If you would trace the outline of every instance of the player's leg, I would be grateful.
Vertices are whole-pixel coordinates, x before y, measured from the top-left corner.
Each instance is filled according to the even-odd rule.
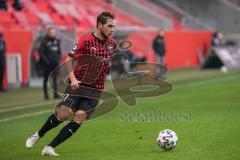
[[[83,111],[78,110],[74,115],[73,119],[67,125],[63,127],[55,138],[46,146],[44,148],[42,152],[42,155],[54,156],[58,156],[58,154],[56,153],[54,148],[66,140],[74,134],[78,129],[83,122],[84,121],[87,119],[87,114]]]
[[[52,129],[56,127],[65,120],[71,115],[72,115],[72,111],[71,108],[67,107],[63,105],[61,105],[54,114],[50,115],[46,122],[44,124],[40,129],[39,131],[35,133],[30,137],[27,139],[26,143],[26,147],[28,148],[32,148],[35,143],[42,137],[46,134],[45,133]]]
[[[72,136],[79,128],[83,122],[89,118],[92,114],[94,110],[98,103],[98,100],[91,99],[85,98],[79,98],[79,100],[80,100],[78,104],[79,104],[74,113],[73,119],[67,125],[62,128],[57,136],[43,149],[42,154],[43,155],[49,155],[54,156],[58,154],[48,154],[47,152],[49,151],[55,153],[54,148]]]
[[[44,125],[42,127],[38,132],[39,136],[42,137],[43,137],[45,133],[49,131],[51,129],[57,126],[62,122],[66,120],[68,118],[73,114],[73,110],[75,110],[74,108],[78,102],[78,98],[71,95],[71,91],[67,89],[66,88],[65,94],[62,98],[58,105],[57,104],[58,109],[57,107],[55,114],[51,115]]]
[[[65,126],[61,129],[59,133],[52,141],[53,142],[51,142],[47,145],[50,146],[54,148],[63,142],[67,139],[71,137],[79,128],[83,122],[87,119],[87,113],[84,112],[86,111],[79,110],[75,112],[73,117],[72,121],[71,121]]]
[[[79,103],[79,97],[75,96],[70,93],[72,92],[68,87],[65,92],[66,93],[62,98],[60,103],[59,104],[60,108],[57,109],[57,116],[61,122],[65,120],[71,116],[72,116],[74,112],[77,108],[77,104]],[[45,146],[45,147],[42,152],[42,155],[46,155],[55,156],[59,154],[56,154],[54,148],[51,146]],[[63,128],[58,135],[55,137],[59,137],[57,139],[58,142],[58,139],[62,139],[65,133],[62,132]]]
[[[42,137],[43,137],[45,133],[49,131],[51,129],[56,127],[61,123],[67,119],[67,118],[71,116],[73,112],[72,112],[71,108],[67,107],[63,105],[62,105],[57,109],[56,113],[52,114],[48,119],[46,122],[38,132],[39,136]]]

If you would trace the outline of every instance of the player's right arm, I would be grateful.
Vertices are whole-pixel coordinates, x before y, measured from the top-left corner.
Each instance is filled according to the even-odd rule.
[[[79,84],[82,82],[78,80],[77,79],[74,73],[73,64],[74,59],[77,59],[83,52],[83,40],[81,40],[77,42],[72,50],[69,52],[67,57],[65,61],[66,68],[68,73],[69,77],[71,83],[70,84],[73,90],[75,90],[79,88]]]
[[[79,84],[82,83],[78,80],[77,79],[74,73],[73,68],[73,63],[74,59],[68,55],[65,61],[65,63],[68,74],[70,81],[70,86],[71,86],[73,90],[75,90],[79,88]]]

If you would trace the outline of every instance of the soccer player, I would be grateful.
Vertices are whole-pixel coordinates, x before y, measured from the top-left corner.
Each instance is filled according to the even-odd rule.
[[[42,155],[56,156],[58,155],[55,151],[55,147],[73,135],[79,128],[82,123],[90,117],[99,101],[99,96],[75,96],[74,93],[82,92],[82,95],[86,94],[84,89],[81,87],[86,86],[93,90],[98,95],[104,87],[104,83],[106,75],[109,69],[110,61],[116,45],[116,41],[111,36],[115,29],[115,16],[108,12],[102,12],[97,18],[97,29],[96,31],[85,36],[78,41],[75,46],[69,54],[66,60],[66,67],[68,71],[69,75],[70,84],[65,91],[65,95],[64,95],[59,103],[55,113],[50,116],[40,130],[39,130],[26,140],[26,148],[32,148],[37,141],[45,135],[48,131],[57,126],[64,121],[71,117],[72,120],[65,126],[61,129],[57,136],[42,150]],[[79,59],[84,55],[89,55],[93,56],[97,59],[100,58],[101,63],[91,63],[89,67],[89,60],[81,61]],[[73,69],[73,60],[79,60],[77,66]],[[93,78],[89,76],[94,74],[99,76]],[[95,72],[94,69],[99,71],[101,71],[97,74],[91,72]]]

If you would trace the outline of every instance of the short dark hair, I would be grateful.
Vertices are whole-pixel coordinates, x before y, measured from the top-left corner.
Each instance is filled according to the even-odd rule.
[[[104,25],[105,23],[106,25],[107,20],[110,19],[115,19],[115,17],[112,13],[108,12],[104,11],[106,12],[103,12],[97,16],[97,29],[98,27],[99,22],[100,23]]]

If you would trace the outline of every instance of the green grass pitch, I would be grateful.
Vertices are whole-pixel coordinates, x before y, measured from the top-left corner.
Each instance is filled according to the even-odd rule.
[[[233,71],[227,74],[223,74],[215,70],[203,71],[188,69],[184,70],[170,71],[167,77],[174,84],[174,90],[167,94],[158,97],[146,98],[139,98],[135,107],[129,107],[122,100],[114,111],[100,118],[86,122],[71,138],[56,148],[56,152],[61,155],[53,159],[89,160],[186,160],[221,160],[240,159],[240,76],[240,71]],[[0,93],[0,160],[28,160],[51,159],[51,157],[45,157],[41,156],[41,151],[46,144],[54,137],[61,128],[62,125],[52,130],[42,139],[38,142],[34,148],[29,150],[25,148],[25,140],[29,136],[41,126],[53,109],[56,102],[55,100],[47,101],[42,101],[42,93],[40,88],[24,88],[17,90],[9,91],[6,93]],[[159,132],[167,128],[174,130],[177,134],[179,138],[179,142],[176,148],[170,152],[162,151],[156,144],[156,138]],[[165,116],[165,118],[145,118],[145,116],[156,112]],[[140,114],[142,117],[135,117]]]

